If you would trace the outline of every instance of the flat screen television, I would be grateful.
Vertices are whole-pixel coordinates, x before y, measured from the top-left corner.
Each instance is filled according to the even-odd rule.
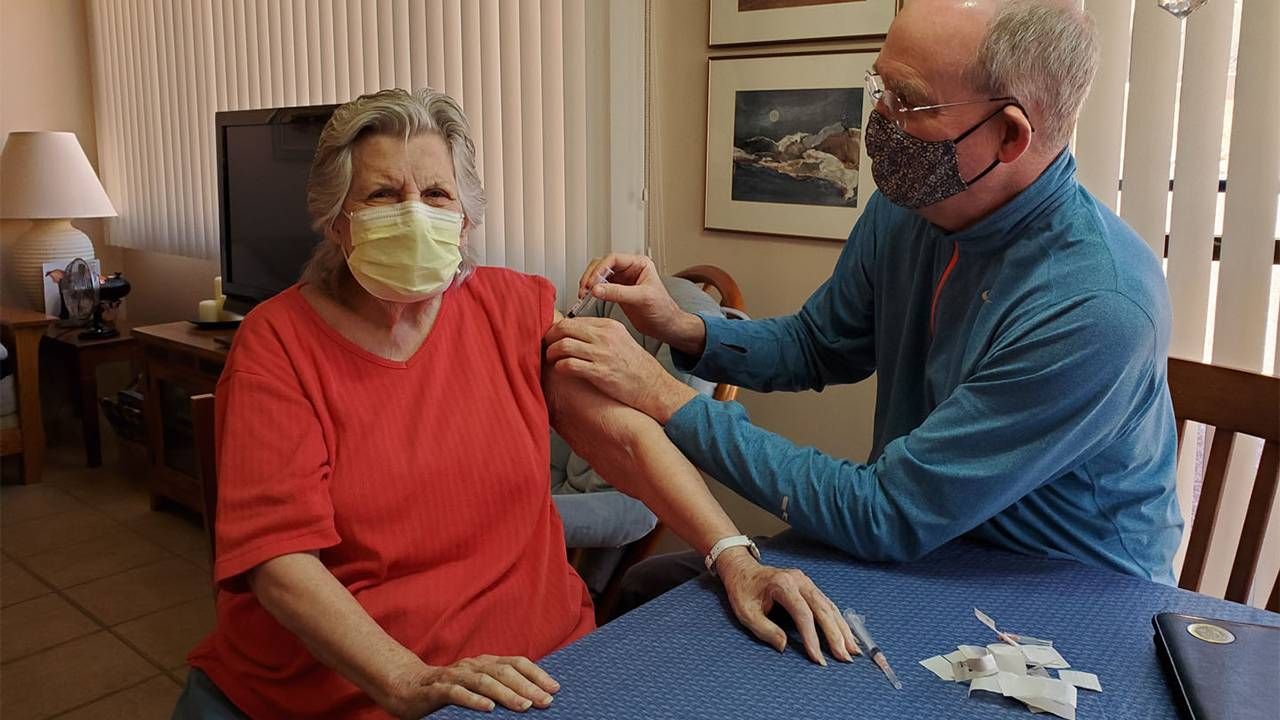
[[[216,131],[221,268],[227,310],[243,313],[295,283],[320,238],[311,228],[306,205],[306,184],[319,135],[337,105],[318,105],[272,109],[216,112]]]

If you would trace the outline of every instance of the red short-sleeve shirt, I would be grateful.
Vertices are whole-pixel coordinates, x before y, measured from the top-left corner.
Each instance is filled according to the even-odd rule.
[[[261,606],[241,581],[244,572],[280,554],[311,550],[387,633],[434,666],[481,654],[542,656],[594,629],[588,590],[567,562],[561,522],[550,496],[548,414],[541,388],[541,339],[553,317],[554,289],[546,280],[502,269],[480,268],[463,284],[447,291],[428,339],[406,363],[372,355],[335,331],[313,310],[295,286],[257,307],[242,324],[216,392],[219,476],[215,577],[219,583],[216,630],[190,653],[190,663],[206,672],[231,700],[252,717],[382,717],[382,712],[355,686],[319,662]]]

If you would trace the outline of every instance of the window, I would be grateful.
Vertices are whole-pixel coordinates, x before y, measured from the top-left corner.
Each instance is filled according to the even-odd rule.
[[[203,258],[217,257],[219,247],[213,114],[217,111],[342,102],[363,93],[387,87],[435,87],[457,98],[469,116],[490,201],[485,224],[470,236],[484,262],[545,275],[557,284],[562,301],[576,285],[577,274],[591,257],[611,249],[644,251],[644,3],[635,0],[351,0],[317,3],[306,0],[239,0],[212,3],[193,0],[91,0],[89,16],[101,177],[120,214],[108,224],[109,242],[121,246]]]

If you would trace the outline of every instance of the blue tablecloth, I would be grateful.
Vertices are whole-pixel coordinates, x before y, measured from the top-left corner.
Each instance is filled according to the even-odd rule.
[[[1067,561],[1031,558],[965,542],[952,544],[916,563],[901,565],[866,564],[791,536],[764,549],[769,564],[802,568],[842,608],[851,606],[861,611],[905,687],[895,692],[876,667],[862,657],[849,664],[830,661],[826,668],[810,664],[794,641],[782,656],[754,640],[734,620],[717,582],[706,578],[685,584],[540,661],[563,686],[550,709],[523,715],[535,718],[683,719],[854,718],[933,720],[1034,717],[1018,702],[982,692],[967,698],[965,684],[944,682],[918,664],[920,659],[954,650],[957,644],[987,644],[996,640],[972,615],[975,605],[994,617],[1003,629],[1051,639],[1074,668],[1098,674],[1104,693],[1080,691],[1077,717],[1083,720],[1177,717],[1154,649],[1151,616],[1164,610],[1280,627],[1279,615]],[[477,718],[478,714],[448,707],[437,718]],[[1280,707],[1280,677],[1276,685],[1251,691],[1276,693]],[[498,717],[520,715],[499,710]]]

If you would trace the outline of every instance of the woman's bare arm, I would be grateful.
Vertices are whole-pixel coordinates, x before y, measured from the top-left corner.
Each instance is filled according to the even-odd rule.
[[[680,537],[704,555],[721,538],[739,534],[736,526],[715,500],[696,469],[667,439],[661,427],[650,418],[609,398],[589,384],[549,369],[544,375],[544,389],[548,402],[553,427],[580,456],[613,487],[642,501]]]
[[[619,490],[644,502],[670,529],[704,555],[716,541],[740,532],[711,494],[698,471],[668,439],[661,426],[650,417],[605,395],[588,382],[550,364],[544,368],[543,382],[553,427],[604,479]],[[856,647],[849,629],[832,602],[803,573],[760,565],[745,548],[735,547],[719,555],[716,568],[728,592],[735,616],[759,638],[781,652],[786,646],[786,633],[766,617],[775,602],[786,607],[795,621],[810,659],[824,665],[815,620],[837,659],[849,660]]]
[[[356,685],[389,713],[403,718],[418,718],[445,705],[453,704],[481,711],[493,710],[495,700],[511,710],[526,710],[532,705],[545,708],[559,685],[528,659],[485,656],[465,659],[449,667],[431,667],[390,636],[312,553],[292,553],[273,558],[250,571],[246,579],[258,600],[281,625],[297,636],[314,657]]]

